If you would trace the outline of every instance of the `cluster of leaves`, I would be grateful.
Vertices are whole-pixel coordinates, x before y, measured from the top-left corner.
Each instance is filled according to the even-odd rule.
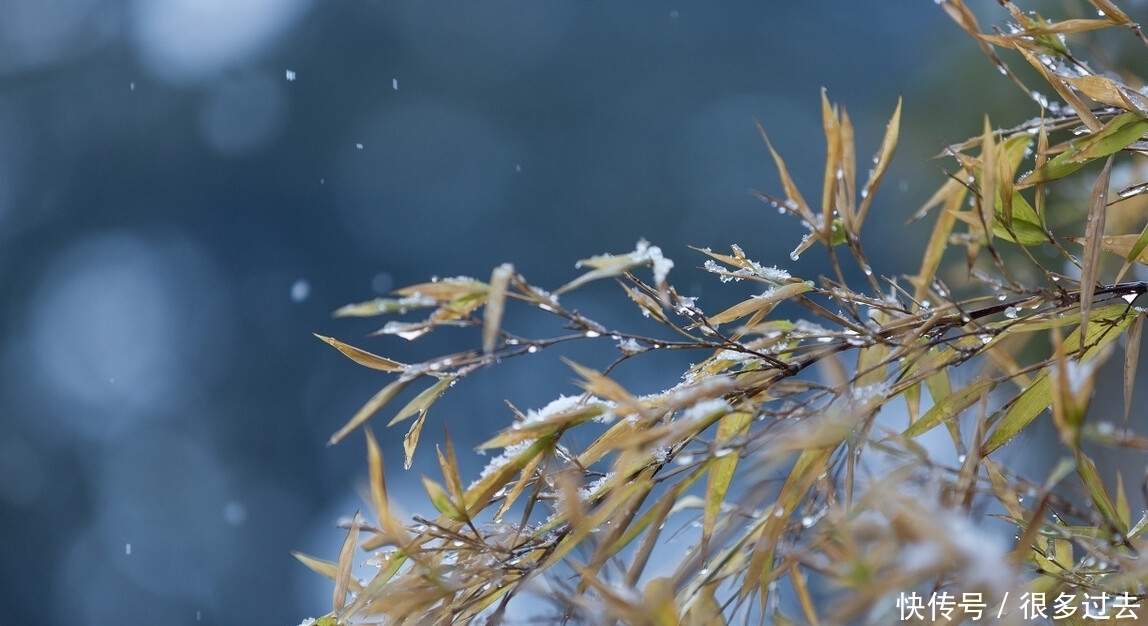
[[[1027,622],[1014,599],[1025,593],[1078,601],[1106,594],[1139,601],[1148,569],[1139,558],[1148,516],[1135,518],[1121,476],[1108,486],[1087,450],[1148,450],[1148,440],[1128,427],[1144,312],[1130,305],[1148,284],[1121,281],[1133,263],[1148,256],[1148,228],[1127,234],[1106,234],[1106,216],[1118,203],[1148,191],[1148,183],[1131,184],[1109,197],[1113,164],[1148,148],[1148,99],[1131,77],[1095,71],[1068,49],[1068,38],[1103,29],[1128,32],[1148,44],[1132,20],[1108,0],[1089,0],[1100,16],[1052,21],[1002,2],[1012,17],[1008,29],[984,32],[961,0],[938,2],[1001,69],[1042,105],[1039,117],[1007,130],[994,130],[986,118],[982,135],[946,149],[957,167],[918,214],[939,213],[917,274],[899,279],[873,274],[860,235],[898,140],[899,103],[863,184],[859,184],[851,117],[822,94],[823,127],[828,146],[820,203],[808,204],[770,144],[784,195],[760,194],[809,229],[794,255],[818,245],[829,255],[836,275],[808,281],[753,261],[735,244],[728,255],[704,249],[705,268],[722,280],[756,284],[761,291],[722,311],[709,314],[667,281],[672,263],[644,240],[630,253],[585,259],[586,273],[551,293],[532,285],[509,264],[494,269],[489,280],[447,279],[406,287],[391,297],[344,307],[338,315],[361,316],[432,310],[422,322],[388,322],[380,332],[413,340],[442,326],[474,327],[482,345],[415,364],[403,363],[321,336],[355,362],[396,376],[331,438],[333,444],[362,426],[366,434],[373,522],[355,515],[337,563],[299,555],[300,560],[335,582],[334,611],[318,623],[442,624],[513,621],[516,597],[536,592],[553,603],[556,622],[610,624],[847,623],[896,621],[905,592],[976,592],[1002,621]],[[409,387],[422,388],[390,421],[412,420],[403,443],[409,468],[429,409],[455,382],[504,360],[574,340],[615,342],[620,356],[602,371],[570,362],[584,392],[523,415],[480,447],[504,451],[467,487],[449,439],[436,451],[442,479],[422,478],[438,518],[403,520],[389,501],[380,449],[365,422]],[[614,279],[643,315],[668,328],[672,341],[607,327],[560,303],[560,295],[602,279]],[[610,376],[616,365],[660,350],[694,350],[701,356],[676,385],[659,393],[637,397]],[[994,459],[996,452],[1047,414],[1060,440],[1053,471],[1034,481]],[[1123,336],[1124,420],[1120,427],[1088,414],[1096,375]],[[1067,177],[1092,180],[1089,206],[1061,235],[1049,229],[1047,192]],[[527,306],[558,318],[570,332],[547,339],[524,338],[502,327],[507,306]],[[1028,88],[997,53],[1018,54],[1064,101],[1055,105]],[[946,251],[964,248],[968,281],[951,289],[939,275]],[[676,526],[692,539],[671,567],[649,568]],[[998,541],[982,526],[985,510],[1016,532],[1011,546]],[[351,575],[362,550],[378,573],[364,582]],[[783,302],[805,308],[807,319],[778,319],[773,312]],[[1092,623],[1078,610],[1062,624]],[[881,417],[897,409],[906,417],[899,423]],[[865,278],[847,286],[853,264]],[[652,267],[650,282],[634,273]]]

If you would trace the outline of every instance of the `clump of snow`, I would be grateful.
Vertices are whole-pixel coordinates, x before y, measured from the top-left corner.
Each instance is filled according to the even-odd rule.
[[[711,398],[697,403],[684,410],[679,413],[679,419],[687,421],[699,421],[717,412],[727,413],[733,409],[727,401],[722,398]]]
[[[530,447],[535,442],[532,440],[528,440],[505,447],[500,455],[492,459],[484,468],[477,479],[468,487],[468,491],[475,488],[480,482],[510,463],[519,455]]]
[[[537,410],[529,410],[524,418],[518,426],[542,422],[551,416],[571,410],[577,407],[582,400],[582,396],[571,396],[561,395],[541,409]]]
[[[634,252],[630,253],[631,258],[636,262],[650,262],[654,275],[655,283],[660,285],[664,283],[669,271],[674,267],[673,261],[663,256],[660,247],[650,245],[645,239],[641,239],[637,244]]]

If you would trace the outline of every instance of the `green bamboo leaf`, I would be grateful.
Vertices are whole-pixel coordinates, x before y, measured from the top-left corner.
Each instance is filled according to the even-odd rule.
[[[465,511],[456,503],[452,499],[442,485],[431,479],[424,476],[422,480],[425,489],[433,505],[441,514],[454,521],[463,522],[469,519]]]
[[[1019,191],[1014,191],[1012,195],[1011,210],[1011,222],[1003,212],[999,212],[994,220],[993,229],[994,236],[1015,243],[1026,246],[1041,245],[1050,241],[1050,237],[1040,220],[1035,210]]]
[[[1029,186],[1033,184],[1059,179],[1075,171],[1091,161],[1114,154],[1140,139],[1148,130],[1148,120],[1138,113],[1128,112],[1113,118],[1098,131],[1082,138],[1070,141],[1063,151],[1052,158],[1044,165],[1025,176],[1017,182],[1017,186]]]
[[[935,404],[917,421],[908,427],[901,435],[907,438],[914,438],[930,430],[938,425],[954,418],[993,389],[997,383],[990,379],[981,379],[959,390],[939,399],[935,399]]]
[[[1010,440],[1052,404],[1052,389],[1050,377],[1050,367],[1046,367],[1037,375],[1032,384],[1015,398],[1000,413],[992,432],[982,446],[981,455],[986,456]],[[1137,315],[1130,313],[1127,306],[1121,304],[1106,307],[1092,312],[1091,321],[1083,345],[1088,347],[1079,358],[1085,360],[1092,358],[1102,349],[1120,336]],[[1065,341],[1066,351],[1070,353],[1077,351],[1081,344],[1079,326]]]
[[[1077,462],[1077,471],[1095,507],[1104,517],[1106,522],[1122,536],[1126,536],[1128,529],[1126,522],[1122,519],[1116,507],[1104,486],[1101,478],[1093,461],[1078,448],[1076,452]]]

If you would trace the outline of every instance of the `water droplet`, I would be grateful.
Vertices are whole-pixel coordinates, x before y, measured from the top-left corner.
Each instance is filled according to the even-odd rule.
[[[1004,312],[1005,317],[1011,319],[1016,319],[1018,316],[1018,310],[1015,306],[1011,306],[1006,308]]]
[[[527,352],[532,354],[537,352],[538,351],[538,347],[536,345],[532,345],[527,348]]]
[[[801,255],[797,252],[795,251],[790,253],[790,257],[792,261],[798,261]]]
[[[584,332],[584,336],[588,338],[596,338],[601,336],[601,333],[597,331],[591,330]]]
[[[393,78],[392,81],[392,86],[393,90],[397,91],[398,89],[398,82],[397,78]]]
[[[364,145],[362,143],[358,142],[355,145],[356,149],[358,150],[362,150],[364,149]]]

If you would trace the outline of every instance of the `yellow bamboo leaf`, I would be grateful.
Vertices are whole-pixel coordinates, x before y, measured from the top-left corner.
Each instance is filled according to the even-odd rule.
[[[386,426],[392,426],[417,414],[424,413],[455,383],[456,375],[440,375],[438,381],[421,392],[400,409]]]
[[[332,435],[327,444],[332,445],[337,443],[356,428],[364,423],[380,409],[397,395],[411,383],[413,379],[401,378],[387,385],[373,396],[345,425]]]
[[[427,295],[416,293],[402,298],[378,298],[370,301],[343,306],[333,313],[333,317],[369,317],[383,314],[396,313],[404,314],[410,310],[435,306],[439,303],[433,298]]]
[[[1125,353],[1125,358],[1123,370],[1124,396],[1124,424],[1127,429],[1130,416],[1134,387],[1138,365],[1141,340],[1145,317],[1144,312],[1137,312],[1135,319],[1128,328],[1124,347]]]
[[[484,312],[484,320],[482,341],[484,354],[491,354],[495,347],[501,326],[508,285],[514,273],[514,266],[508,263],[504,263],[494,270],[492,274]]]
[[[603,254],[580,260],[575,267],[589,267],[593,269],[556,290],[555,295],[570,291],[592,281],[621,275],[635,268],[648,265],[652,267],[656,284],[663,285],[667,274],[674,264],[672,260],[665,258],[659,247],[651,245],[643,239],[638,242],[634,251],[623,255]]]
[[[379,524],[385,535],[384,540],[399,545],[405,545],[407,538],[406,533],[401,523],[391,508],[387,492],[382,452],[369,426],[365,430],[368,452],[369,486],[372,503],[376,511]]]
[[[1110,154],[1093,187],[1087,221],[1084,245],[1085,249],[1081,266],[1080,291],[1081,328],[1087,332],[1099,268],[1099,257],[1106,223],[1108,190],[1113,158]]]
[[[859,231],[867,215],[877,188],[892,159],[898,142],[902,104],[902,100],[899,96],[893,115],[888,123],[881,147],[877,155],[875,164],[861,193],[862,197],[861,203],[858,209],[855,222],[852,226],[854,232]]]
[[[719,455],[715,453],[709,462],[709,472],[707,481],[702,536],[705,542],[712,536],[716,522],[741,456],[736,451],[724,450],[725,454]],[[752,421],[752,414],[744,411],[734,411],[719,418],[716,445],[721,446],[727,445],[731,440],[745,435]]]
[[[783,189],[786,195],[785,209],[793,213],[811,227],[816,227],[818,220],[803,197],[790,175],[784,161],[774,148],[761,124],[754,121],[774,160]]]
[[[427,412],[423,411],[419,413],[417,418],[413,421],[403,439],[404,457],[404,468],[409,470],[413,463],[413,456],[417,448],[417,445],[420,438],[422,429],[425,423],[426,413]]]
[[[408,286],[397,290],[393,293],[410,297],[420,296],[432,298],[439,303],[444,303],[475,296],[484,296],[488,291],[489,287],[486,283],[467,277],[454,277]]]
[[[837,108],[828,101],[826,89],[822,88],[821,93],[822,124],[827,144],[827,152],[823,180],[822,207],[822,224],[830,224],[834,218],[834,212],[837,208],[836,193],[838,189],[838,176],[845,176],[842,161],[842,139],[841,124]],[[843,214],[846,224],[850,225],[852,221],[852,212]]]
[[[755,313],[766,314],[781,302],[811,290],[814,286],[811,280],[791,283],[767,290],[766,292],[735,305],[709,318],[710,323],[716,325],[733,321]]]
[[[623,405],[634,407],[639,406],[636,399],[621,385],[604,375],[590,368],[583,366],[568,359],[561,359],[569,366],[583,379],[580,385],[588,392],[602,398],[616,402]]]
[[[1100,246],[1104,250],[1124,257],[1126,261],[1148,264],[1148,250],[1146,246],[1148,242],[1148,227],[1139,235],[1134,234],[1118,235],[1106,235],[1102,237]],[[1087,239],[1078,237],[1068,237],[1067,239],[1076,243],[1083,244]]]
[[[361,519],[357,511],[351,521],[350,528],[340,551],[339,559],[336,570],[335,583],[333,594],[333,607],[337,613],[346,605],[347,594],[351,588],[351,573],[355,564],[355,554]]]
[[[332,562],[316,558],[293,550],[291,554],[304,565],[313,571],[333,581],[334,581],[337,575],[337,565]]]
[[[312,333],[318,338],[334,347],[353,361],[368,368],[389,372],[396,372],[403,371],[407,366],[398,362],[355,347],[328,336]]]

